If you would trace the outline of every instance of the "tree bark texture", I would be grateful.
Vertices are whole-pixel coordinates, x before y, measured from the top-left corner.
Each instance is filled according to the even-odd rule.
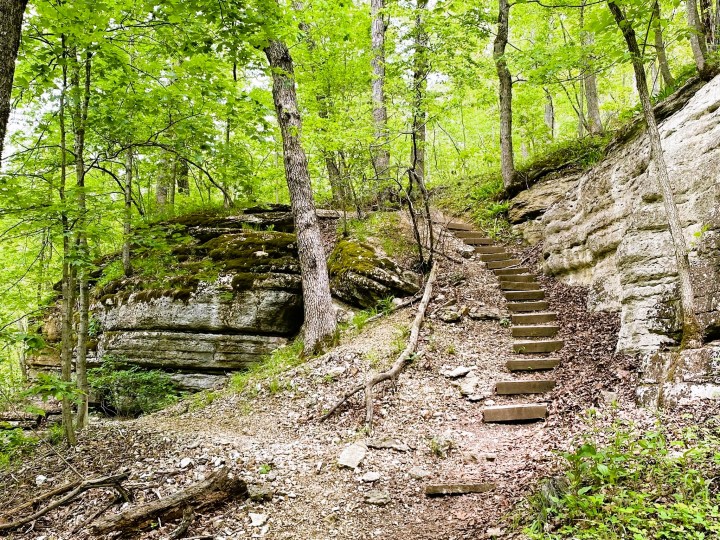
[[[425,108],[425,100],[427,88],[428,66],[428,59],[427,55],[428,39],[427,33],[424,27],[424,12],[427,7],[428,0],[417,0],[416,8],[414,49],[413,62],[413,114],[411,158],[411,167],[415,173],[415,178],[420,182],[425,182],[426,170],[425,157],[427,112]]]
[[[588,60],[586,50],[585,54],[583,82],[584,86],[587,109],[588,131],[593,135],[600,135],[603,131],[603,127],[600,113],[599,102],[599,98],[597,88],[597,79],[593,67]],[[594,42],[594,37],[592,33],[584,29],[584,7],[580,10],[581,39],[583,47],[587,49],[591,49]]]
[[[373,166],[375,171],[376,179],[381,180],[388,177],[390,160],[388,133],[388,119],[385,95],[385,36],[386,26],[384,12],[385,0],[371,0],[371,14],[372,18],[371,37],[373,56],[371,64],[373,73],[372,86],[372,98],[373,108],[372,113],[375,132],[375,147],[373,153]]]
[[[282,136],[284,162],[292,209],[296,230],[303,291],[305,321],[304,336],[305,352],[311,352],[321,349],[335,334],[337,327],[335,309],[332,302],[326,258],[313,197],[306,155],[301,144],[302,123],[297,101],[292,58],[286,44],[273,39],[264,50],[272,71],[273,83],[273,99]]]
[[[127,277],[132,276],[131,251],[130,247],[131,243],[132,221],[132,196],[133,174],[134,161],[132,148],[128,148],[126,152],[125,169],[124,200],[123,233],[123,239],[122,258],[124,274]]]
[[[650,99],[642,58],[642,54],[637,42],[635,31],[618,5],[611,1],[608,5],[626,41],[632,60],[638,92],[647,126],[652,158],[655,164],[659,184],[663,194],[663,200],[671,235],[678,272],[680,297],[682,309],[683,331],[682,345],[693,348],[701,344],[700,329],[694,306],[694,294],[691,281],[687,244],[685,240],[664,157],[659,130]]]
[[[16,59],[20,43],[22,24],[25,9],[27,4],[27,0],[0,0],[0,159],[2,158],[3,148],[10,112],[10,106]]]
[[[544,114],[544,120],[545,124],[549,130],[550,140],[554,140],[555,136],[555,116],[554,105],[552,97],[550,93],[547,88],[544,89],[546,100]]]
[[[512,80],[505,56],[505,50],[507,45],[509,33],[509,17],[510,5],[509,0],[499,0],[499,7],[497,32],[493,47],[493,56],[499,81],[500,134],[501,160],[501,170],[504,185],[506,189],[513,184],[515,173],[512,136]]]
[[[665,86],[670,87],[674,86],[675,82],[670,70],[663,36],[662,25],[661,12],[659,0],[656,0],[653,6],[653,19],[654,41],[660,71]]]
[[[81,60],[77,55],[73,59],[73,69],[71,77],[72,113],[73,122],[78,216],[76,224],[76,241],[80,263],[77,282],[79,295],[78,299],[79,315],[76,355],[76,376],[78,388],[82,394],[78,408],[76,422],[78,428],[86,427],[88,420],[88,403],[89,387],[87,377],[87,352],[89,324],[89,281],[88,277],[90,261],[87,231],[87,206],[85,188],[85,139],[90,98],[91,70],[91,54],[87,51]]]
[[[696,0],[686,0],[687,19],[690,30],[690,41],[691,47],[697,68],[701,75],[705,72],[705,68],[707,52],[705,37],[702,28],[700,18],[698,13]]]

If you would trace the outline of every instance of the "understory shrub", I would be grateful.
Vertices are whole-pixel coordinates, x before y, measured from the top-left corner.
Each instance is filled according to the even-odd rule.
[[[38,438],[27,434],[20,428],[11,428],[7,425],[0,424],[0,470],[6,467],[13,461],[31,452],[38,443]]]
[[[110,414],[126,417],[132,417],[157,411],[176,402],[178,398],[178,392],[170,377],[167,373],[157,370],[146,370],[134,365],[130,365],[121,358],[115,357],[106,357],[101,367],[88,370],[88,378],[91,390],[99,403],[102,410]]]
[[[610,443],[600,446],[588,438],[574,451],[561,454],[567,470],[559,476],[545,481],[537,493],[531,496],[521,511],[525,520],[525,533],[532,539],[554,540],[559,539],[647,540],[656,539],[679,540],[720,538],[720,499],[717,479],[720,473],[720,448],[717,427],[692,427],[673,434],[665,427],[658,426],[654,431],[638,434],[630,426],[616,424],[607,431]]]

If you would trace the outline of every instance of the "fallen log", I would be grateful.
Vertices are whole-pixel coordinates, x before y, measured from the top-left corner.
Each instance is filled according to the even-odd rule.
[[[223,468],[212,474],[207,479],[159,500],[138,506],[130,508],[118,514],[102,518],[91,525],[90,529],[94,535],[105,536],[112,532],[119,531],[126,532],[143,528],[159,518],[171,519],[187,514],[188,508],[196,512],[239,497],[245,498],[249,496],[247,486],[243,480],[236,478],[231,478],[227,468]]]
[[[432,293],[433,285],[436,278],[438,266],[435,262],[428,277],[418,311],[412,326],[408,343],[406,347],[396,360],[389,370],[378,373],[371,377],[363,384],[359,385],[347,392],[339,402],[320,418],[321,423],[330,417],[345,403],[353,396],[364,390],[366,406],[366,415],[365,422],[367,427],[371,430],[374,415],[373,394],[374,386],[388,380],[394,380],[412,360],[419,338],[419,334]]]
[[[42,495],[33,500],[30,504],[35,503],[61,493],[66,492],[64,496],[41,509],[25,517],[12,522],[6,523],[0,522],[0,531],[14,530],[43,516],[49,512],[72,501],[86,491],[96,488],[118,488],[121,481],[128,479],[129,473],[124,473],[118,475],[96,478],[84,481],[76,485],[70,484],[62,486],[52,491],[46,495]],[[26,508],[29,504],[25,504],[17,508]],[[67,492],[68,487],[72,487],[71,491]]]

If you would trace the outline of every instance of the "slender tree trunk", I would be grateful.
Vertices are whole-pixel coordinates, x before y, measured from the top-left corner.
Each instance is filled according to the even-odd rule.
[[[546,99],[544,115],[544,121],[549,131],[550,136],[550,140],[554,140],[555,136],[555,114],[554,105],[553,101],[552,96],[547,88],[544,88],[545,95]]]
[[[508,188],[513,184],[515,172],[512,135],[512,80],[505,56],[505,52],[509,35],[509,17],[510,5],[509,0],[499,0],[498,26],[493,48],[493,56],[499,81],[500,132],[501,162],[501,169],[504,186]]]
[[[714,31],[714,51],[720,49],[720,0],[716,0],[715,5]]]
[[[585,53],[583,82],[587,107],[588,129],[591,135],[599,135],[604,132],[600,113],[596,74],[593,67],[587,59],[587,53]],[[584,48],[590,49],[594,43],[594,37],[592,33],[584,29],[584,9],[585,1],[580,10],[581,41]]]
[[[60,105],[59,116],[61,159],[59,194],[61,205],[62,244],[63,248],[61,292],[62,296],[61,313],[61,375],[63,382],[72,382],[73,338],[74,298],[74,275],[73,268],[70,263],[72,257],[70,220],[68,214],[68,202],[66,193],[67,179],[67,142],[65,120],[65,108],[67,85],[67,62],[63,62],[62,69],[62,87],[60,95]],[[62,417],[66,440],[73,447],[76,443],[76,439],[71,400],[66,396],[62,397]],[[63,60],[67,59],[65,39],[62,35],[62,50]]]
[[[686,0],[687,18],[690,29],[690,43],[696,65],[701,76],[705,73],[707,52],[705,36],[702,30],[701,24],[697,8],[696,0]]]
[[[88,422],[88,403],[89,387],[87,377],[87,351],[89,324],[89,283],[88,276],[90,264],[90,257],[87,233],[87,211],[85,177],[86,173],[84,155],[86,129],[90,98],[91,70],[91,54],[87,52],[82,61],[76,57],[73,62],[74,66],[72,77],[74,142],[75,161],[77,188],[77,201],[79,216],[77,222],[77,235],[78,255],[80,262],[78,274],[79,310],[78,339],[76,353],[76,376],[78,387],[82,395],[78,408],[76,422],[78,429],[84,428]]]
[[[10,106],[16,59],[20,43],[22,24],[25,9],[27,4],[27,0],[0,0],[0,52],[0,99],[0,159],[2,158],[3,148],[10,112]]]
[[[306,155],[301,144],[302,123],[297,101],[292,57],[285,44],[274,39],[264,50],[272,71],[273,85],[273,98],[282,135],[284,162],[294,220],[296,229],[303,290],[305,320],[304,339],[305,351],[309,353],[320,350],[328,341],[334,338],[337,327],[335,309],[332,302],[326,258],[314,203]]]
[[[714,32],[715,30],[713,22],[713,15],[712,11],[711,0],[700,0],[700,18],[701,26],[705,35],[706,41],[706,47],[707,51],[712,52],[714,49]]]
[[[178,157],[178,167],[177,188],[178,192],[185,195],[189,195],[189,189],[190,185],[189,178],[189,166],[186,160]]]
[[[132,196],[133,174],[133,150],[131,146],[126,152],[125,171],[124,200],[123,233],[124,241],[123,239],[122,258],[124,275],[129,278],[133,272],[131,261],[131,243],[132,221]]]
[[[156,204],[158,212],[162,214],[166,212],[169,200],[169,187],[171,176],[171,162],[167,153],[164,150],[159,163],[159,169],[157,172],[156,188],[155,192]]]
[[[424,25],[424,12],[427,7],[428,0],[417,0],[416,11],[413,63],[413,114],[411,158],[411,166],[415,172],[416,179],[420,182],[424,182],[426,174],[426,128],[427,114],[425,100],[427,87],[428,67],[427,49],[428,45],[428,37]]]
[[[635,31],[617,4],[611,1],[608,5],[626,41],[632,60],[637,88],[647,126],[652,158],[655,164],[658,180],[661,188],[675,255],[679,280],[680,297],[682,309],[683,329],[682,345],[689,348],[698,347],[701,343],[701,333],[694,306],[694,294],[691,281],[687,244],[684,237],[677,207],[675,203],[668,172],[664,157],[659,130],[654,114],[646,81],[641,52],[636,39]]]
[[[385,96],[385,35],[386,27],[384,11],[385,5],[385,0],[371,0],[372,27],[371,34],[373,57],[371,64],[373,73],[372,88],[373,117],[375,132],[375,147],[373,153],[373,165],[377,181],[388,178],[390,159],[388,133],[388,120]]]
[[[675,81],[671,73],[667,57],[662,28],[661,10],[660,7],[659,0],[655,0],[653,7],[653,25],[655,46],[660,72],[666,87],[674,87]]]

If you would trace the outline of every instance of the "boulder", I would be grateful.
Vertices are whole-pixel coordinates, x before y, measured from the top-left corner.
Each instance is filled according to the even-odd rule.
[[[343,301],[362,308],[371,308],[377,306],[380,301],[389,297],[413,295],[418,291],[420,285],[413,274],[404,272],[389,258],[378,255],[370,245],[349,240],[340,240],[328,259],[328,267],[331,279],[331,286],[333,294]]]

